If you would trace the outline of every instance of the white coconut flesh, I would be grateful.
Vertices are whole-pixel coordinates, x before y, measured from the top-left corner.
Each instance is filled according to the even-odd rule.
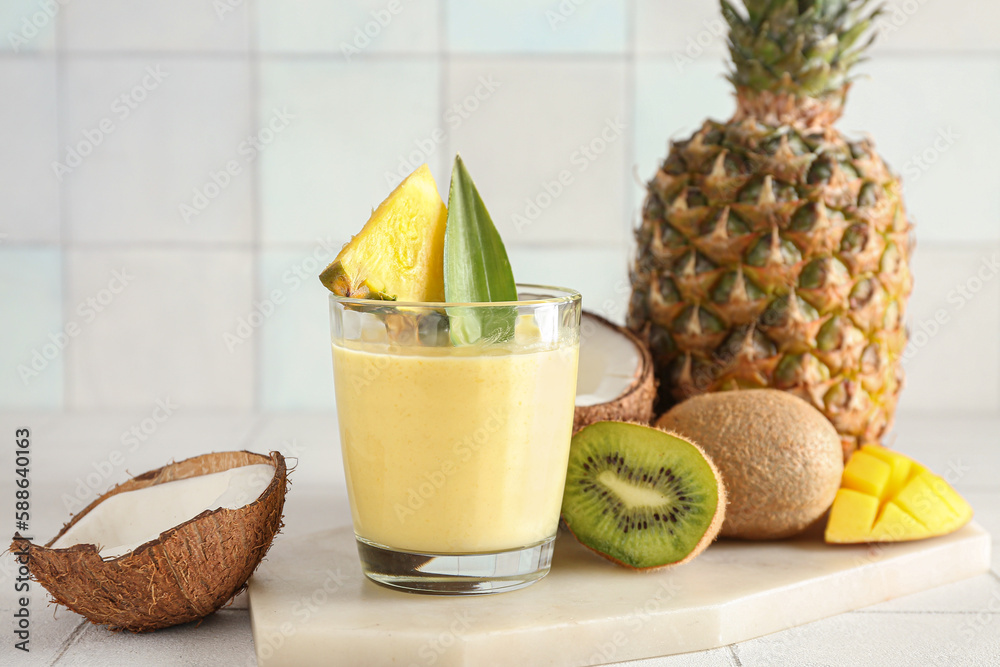
[[[575,405],[579,407],[598,405],[612,401],[624,394],[640,375],[642,361],[641,352],[631,340],[611,327],[585,313],[583,318],[576,397]]]
[[[119,557],[156,538],[163,532],[182,524],[207,510],[226,509],[239,509],[258,499],[268,486],[275,474],[275,467],[267,464],[253,464],[210,474],[172,481],[114,495],[99,504],[86,514],[53,544],[51,548],[66,548],[78,544],[93,544],[99,547],[99,553],[103,559]]]

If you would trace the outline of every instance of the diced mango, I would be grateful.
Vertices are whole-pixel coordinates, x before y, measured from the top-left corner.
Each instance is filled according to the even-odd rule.
[[[933,490],[922,475],[918,475],[909,480],[901,492],[894,498],[894,502],[911,515],[919,518],[929,529],[937,534],[944,532],[949,532],[951,526],[957,521],[958,517],[944,501]]]
[[[888,487],[891,473],[891,466],[878,458],[859,451],[848,461],[843,474],[842,487],[853,490],[873,496],[881,500]]]
[[[881,541],[906,541],[947,534],[965,525],[973,516],[972,508],[946,481],[904,455],[873,445],[866,445],[854,455],[845,468],[842,484],[831,507],[825,538],[829,543],[857,543]]]
[[[925,473],[924,477],[928,484],[939,497],[943,499],[953,512],[959,517],[963,524],[972,518],[973,511],[970,505],[942,478],[936,475],[929,473]]]
[[[906,457],[883,447],[868,444],[862,447],[860,451],[880,459],[889,465],[891,469],[889,481],[885,493],[885,498],[894,497],[903,487],[910,474],[912,461]]]
[[[827,542],[839,543],[843,542],[850,543],[856,542],[856,536],[870,534],[878,513],[879,504],[878,499],[874,496],[850,489],[840,488],[837,493],[830,511],[830,515],[826,529],[825,538]]]
[[[872,536],[874,540],[883,542],[894,541],[906,541],[926,538],[933,535],[928,528],[906,512],[894,502],[890,501],[883,508],[872,530]]]

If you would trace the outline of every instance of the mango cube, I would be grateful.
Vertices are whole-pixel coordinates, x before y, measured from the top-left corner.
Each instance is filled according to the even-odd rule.
[[[883,542],[896,541],[905,541],[930,537],[934,534],[923,524],[914,518],[894,502],[888,502],[883,508],[878,519],[872,529],[872,536],[875,541]]]
[[[907,481],[906,487],[893,499],[899,507],[912,516],[920,517],[920,521],[937,534],[944,532],[950,532],[949,528],[958,518],[943,499],[935,493],[923,476],[918,475]]]
[[[843,473],[842,487],[858,491],[882,499],[888,487],[892,470],[890,465],[876,457],[863,452],[858,452],[848,461]]]
[[[893,497],[901,490],[909,477],[913,461],[905,456],[879,446],[869,444],[862,447],[860,451],[880,459],[890,466],[891,471],[885,496]]]
[[[841,488],[837,493],[831,508],[824,539],[829,543],[856,543],[908,541],[947,534],[960,528],[972,519],[973,509],[944,479],[903,455],[875,445],[866,445],[853,455],[845,467]]]
[[[841,543],[854,541],[855,536],[860,534],[869,535],[877,518],[879,506],[878,497],[850,489],[842,488],[838,490],[831,508],[825,536],[827,542]]]

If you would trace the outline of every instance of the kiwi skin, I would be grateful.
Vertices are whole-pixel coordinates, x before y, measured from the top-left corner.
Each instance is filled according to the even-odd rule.
[[[722,475],[709,457],[702,449],[685,437],[638,422],[614,421],[596,422],[583,429],[599,424],[627,424],[655,431],[660,431],[684,441],[700,454],[708,465],[716,481],[717,497],[716,510],[712,520],[699,540],[691,550],[682,558],[676,561],[661,564],[647,567],[639,567],[621,560],[589,545],[583,537],[574,532],[570,523],[564,517],[563,524],[578,542],[594,553],[618,565],[637,572],[652,572],[688,563],[702,552],[715,540],[724,524],[727,504],[727,496]]]
[[[683,401],[657,420],[656,426],[668,429],[696,442],[713,457],[726,483],[730,501],[721,536],[752,540],[782,539],[800,533],[822,516],[832,503],[840,484],[843,471],[842,445],[836,430],[823,414],[801,399],[784,391],[768,389],[726,391],[701,395]]]

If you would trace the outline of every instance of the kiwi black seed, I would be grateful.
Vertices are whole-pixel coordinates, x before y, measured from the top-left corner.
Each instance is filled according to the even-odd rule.
[[[573,436],[562,512],[566,525],[581,543],[601,555],[622,565],[637,569],[657,568],[686,562],[702,551],[716,536],[723,523],[725,507],[725,492],[720,476],[709,458],[693,443],[655,428],[629,423],[604,421],[585,427]]]

